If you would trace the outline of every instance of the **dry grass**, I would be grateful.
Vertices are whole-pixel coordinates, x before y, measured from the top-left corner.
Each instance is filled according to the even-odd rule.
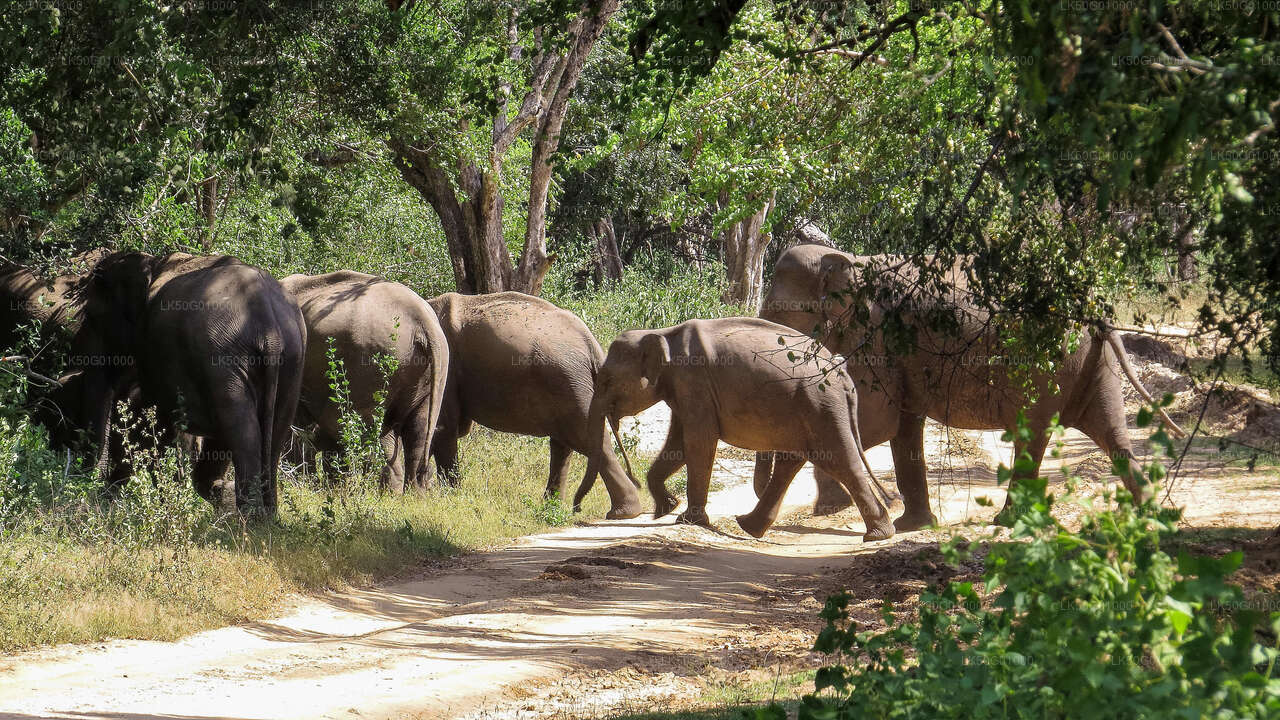
[[[461,485],[393,497],[360,486],[331,490],[285,482],[279,520],[267,526],[246,527],[237,521],[219,520],[184,487],[161,484],[160,491],[181,496],[146,505],[143,500],[107,506],[45,507],[10,529],[0,544],[0,651],[9,652],[47,644],[96,641],[108,638],[173,639],[195,631],[268,616],[291,594],[362,585],[410,571],[444,557],[494,546],[512,538],[578,519],[603,517],[609,502],[600,485],[589,495],[582,515],[572,519],[557,505],[541,501],[549,460],[546,440],[507,435],[478,428],[464,441]],[[577,457],[572,470],[579,478],[586,461]]]

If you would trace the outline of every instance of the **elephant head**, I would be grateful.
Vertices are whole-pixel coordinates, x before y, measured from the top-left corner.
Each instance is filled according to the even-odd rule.
[[[663,377],[671,361],[671,353],[667,337],[659,332],[635,330],[622,333],[610,346],[605,361],[597,373],[594,383],[594,392],[588,415],[588,428],[602,428],[602,424],[607,421],[616,433],[621,418],[639,414],[663,399],[662,393]],[[598,462],[603,454],[604,433],[592,430],[593,445],[591,458]]]
[[[848,254],[840,252],[831,252],[822,257],[819,264],[818,281],[816,290],[818,311],[824,322],[831,322],[840,317],[847,311],[852,299],[850,292],[851,288],[856,286],[858,268]]]
[[[156,258],[145,253],[118,253],[101,261],[78,288],[78,298],[83,306],[83,321],[73,340],[72,364],[83,371],[81,407],[85,415],[84,422],[86,431],[99,449],[99,468],[105,463],[111,411],[119,389],[135,371],[136,359],[142,347],[146,300],[156,270]]]

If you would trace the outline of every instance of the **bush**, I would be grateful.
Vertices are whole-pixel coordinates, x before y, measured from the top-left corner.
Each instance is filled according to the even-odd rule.
[[[691,266],[678,266],[664,270],[640,266],[627,267],[621,280],[589,294],[572,291],[566,283],[549,281],[543,291],[546,299],[579,315],[606,348],[620,332],[632,329],[669,327],[693,318],[710,318],[753,314],[740,307],[723,303],[720,298],[725,284],[724,268],[720,264],[704,269]]]
[[[1075,478],[1069,478],[1065,496],[1055,499],[1043,478],[1011,487],[1017,518],[1007,541],[989,540],[984,577],[987,600],[972,583],[952,582],[939,592],[921,595],[918,622],[898,624],[889,604],[883,610],[886,632],[859,632],[847,613],[848,593],[831,596],[820,616],[828,623],[813,646],[833,661],[815,676],[815,693],[804,697],[799,718],[1146,717],[1271,717],[1280,711],[1280,681],[1272,678],[1278,650],[1257,644],[1253,633],[1261,618],[1251,611],[1224,616],[1221,608],[1241,607],[1241,590],[1224,580],[1243,560],[1239,551],[1218,559],[1182,555],[1175,560],[1160,549],[1161,540],[1174,533],[1178,512],[1157,507],[1151,499],[1137,504],[1121,489],[1098,505],[1077,494]],[[1051,510],[1061,504],[1076,504],[1085,510],[1080,532],[1071,532],[1052,517]],[[971,552],[954,539],[942,548],[954,563]],[[1165,477],[1159,461],[1142,468],[1151,484]],[[1173,449],[1162,429],[1153,435],[1153,445]],[[782,709],[774,705],[755,714],[781,719]],[[1269,617],[1271,633],[1280,632],[1280,613]],[[1020,471],[1031,467],[1026,454],[1017,461]],[[999,478],[1006,483],[1013,473],[1002,466]],[[1117,462],[1116,476],[1129,470]]]

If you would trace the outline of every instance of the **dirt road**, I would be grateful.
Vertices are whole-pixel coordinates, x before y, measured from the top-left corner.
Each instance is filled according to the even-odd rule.
[[[673,525],[670,519],[594,523],[527,538],[506,549],[460,558],[448,567],[404,583],[298,600],[276,620],[200,633],[176,643],[121,641],[24,653],[0,661],[0,719],[49,718],[91,720],[278,718],[402,718],[519,717],[521,709],[558,703],[563,716],[591,716],[590,706],[616,706],[619,699],[635,702],[662,677],[673,680],[786,655],[805,656],[817,623],[816,612],[834,569],[862,555],[910,560],[910,554],[884,553],[887,545],[914,552],[934,537],[916,532],[864,548],[856,510],[828,518],[794,518],[812,503],[814,487],[807,469],[788,497],[787,517],[761,542],[739,532],[731,517],[754,505],[747,459],[722,459],[716,477],[724,486],[708,504],[721,531]],[[952,447],[950,481],[937,485],[945,522],[955,524],[988,511],[971,502],[976,494],[1002,502],[986,452],[1008,452],[989,435],[970,434],[962,453]],[[873,469],[887,475],[892,466],[887,446],[869,452]],[[651,450],[662,434],[660,417],[642,432],[641,446]],[[1092,447],[1077,437],[1071,446],[1086,455]],[[626,683],[628,673],[648,678],[645,683]],[[864,586],[869,598],[885,588]]]

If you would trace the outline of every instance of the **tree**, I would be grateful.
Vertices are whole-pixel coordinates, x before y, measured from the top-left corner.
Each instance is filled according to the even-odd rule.
[[[439,215],[448,240],[458,289],[462,292],[493,292],[512,288],[537,295],[551,261],[546,245],[546,219],[553,165],[569,103],[590,52],[617,11],[619,0],[595,0],[583,4],[575,16],[555,22],[539,13],[531,25],[519,7],[509,9],[504,35],[497,40],[497,51],[505,60],[489,79],[489,91],[471,95],[477,106],[458,116],[453,130],[464,135],[472,132],[472,117],[482,107],[489,111],[487,144],[479,161],[455,145],[423,132],[415,136],[394,132],[387,141],[402,174]],[[503,233],[503,161],[524,131],[532,130],[529,166],[528,206],[522,252],[513,265]],[[518,88],[522,97],[513,112],[508,103]]]

